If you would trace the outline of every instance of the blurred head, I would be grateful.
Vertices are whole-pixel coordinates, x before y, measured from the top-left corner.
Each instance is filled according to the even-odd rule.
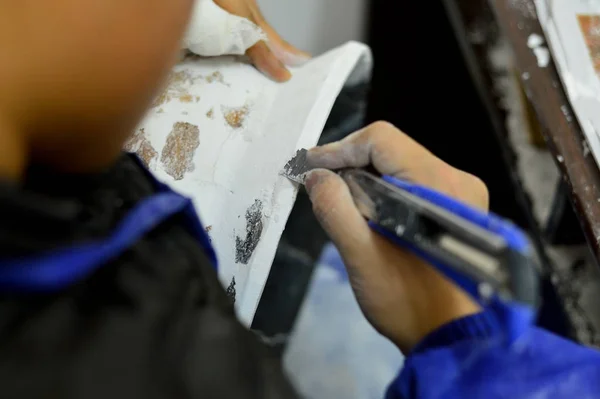
[[[46,164],[57,169],[80,172],[96,170],[107,166],[117,157],[124,141],[138,123],[178,55],[181,39],[195,0],[0,0],[0,122],[18,132],[29,161]]]

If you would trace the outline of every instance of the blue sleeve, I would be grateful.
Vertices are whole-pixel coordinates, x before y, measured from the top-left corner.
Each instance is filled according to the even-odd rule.
[[[534,398],[538,399],[557,398],[600,398],[600,352],[582,346],[554,335],[544,330],[532,327],[517,341],[508,346],[502,338],[502,331],[494,321],[490,310],[454,321],[431,333],[408,355],[401,373],[388,389],[386,399],[475,398]]]

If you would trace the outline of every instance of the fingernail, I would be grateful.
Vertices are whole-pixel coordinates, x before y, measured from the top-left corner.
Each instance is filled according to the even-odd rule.
[[[271,42],[268,42],[269,47],[275,56],[283,63],[288,66],[297,67],[301,66],[305,64],[313,58],[307,53],[299,51],[297,52],[292,52],[283,48],[276,44]]]
[[[284,76],[285,81],[286,81],[292,78],[292,74],[286,67],[282,62],[280,62],[280,63],[281,68],[286,72],[284,73],[285,77]]]
[[[267,68],[259,66],[257,67],[260,72],[267,77],[276,82],[282,83],[287,81],[291,79],[292,75],[290,71],[280,62],[277,60],[277,64],[270,64],[273,65],[278,65],[279,67],[278,72],[275,72],[272,67]]]
[[[276,58],[272,58],[270,61],[271,64],[270,67],[272,71],[278,71],[278,76],[273,76],[277,81],[282,82],[288,81],[292,76],[292,74],[280,60]]]
[[[309,55],[300,53],[293,53],[289,51],[283,51],[279,57],[282,62],[288,66],[297,67],[302,66],[312,59]]]

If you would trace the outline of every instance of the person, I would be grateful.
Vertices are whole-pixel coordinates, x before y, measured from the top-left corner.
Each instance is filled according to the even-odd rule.
[[[33,1],[0,1],[0,151],[0,384],[1,398],[292,398],[297,396],[277,361],[238,321],[214,269],[214,253],[189,200],[157,182],[134,156],[121,153],[122,145],[143,115],[176,58],[193,0],[87,0]],[[500,330],[490,314],[433,268],[374,233],[355,208],[345,184],[330,169],[372,165],[382,173],[421,183],[486,211],[488,204],[486,187],[480,180],[445,163],[390,124],[379,122],[339,142],[311,150],[310,161],[321,167],[307,175],[306,184],[316,215],[344,258],[356,297],[367,319],[408,356],[403,370],[388,392],[389,398],[478,397],[596,397],[600,392],[600,359],[597,353],[532,327],[519,347],[509,351],[497,338]],[[254,6],[254,1],[231,0],[231,4]]]
[[[392,341],[406,356],[404,367],[387,392],[387,399],[431,398],[588,398],[600,396],[600,352],[578,345],[524,322],[519,307],[497,305],[484,307],[422,260],[387,240],[372,230],[354,205],[348,188],[340,177],[328,169],[374,166],[380,173],[427,186],[480,210],[488,211],[488,194],[485,185],[477,178],[445,163],[393,126],[380,121],[340,141],[311,150],[307,159],[312,165],[328,168],[311,172],[305,182],[317,218],[340,252],[348,272],[350,282],[359,305],[365,316],[378,332]],[[514,331],[520,334],[516,337],[511,336]]]

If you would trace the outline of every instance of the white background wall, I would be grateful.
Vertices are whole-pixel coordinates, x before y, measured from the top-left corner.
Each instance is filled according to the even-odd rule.
[[[365,30],[367,15],[367,0],[257,0],[266,18],[285,40],[304,50],[316,55],[326,51],[350,40],[365,41]]]

